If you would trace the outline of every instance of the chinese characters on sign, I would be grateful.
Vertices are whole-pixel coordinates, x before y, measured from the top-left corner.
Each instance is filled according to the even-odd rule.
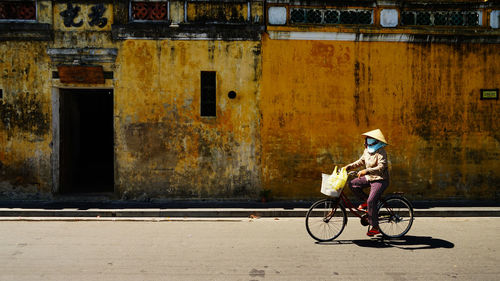
[[[70,3],[67,4],[67,9],[59,14],[64,18],[64,25],[67,27],[79,27],[83,25],[83,20],[77,23],[74,22],[75,18],[77,17],[80,10],[79,6],[72,7],[74,6]]]
[[[105,27],[107,23],[107,18],[103,17],[104,13],[106,9],[103,4],[100,4],[96,5],[91,8],[92,12],[89,15],[89,19],[90,17],[91,21],[89,21],[89,25],[92,26],[96,25],[101,28]]]
[[[88,22],[91,27],[95,25],[101,28],[106,27],[108,20],[104,15],[106,8],[103,4],[98,4],[91,7],[91,11],[88,15],[89,20]],[[59,14],[63,17],[65,27],[79,27],[83,25],[83,19],[75,23],[75,20],[79,13],[81,9],[79,6],[74,6],[70,3],[66,4],[66,9]]]

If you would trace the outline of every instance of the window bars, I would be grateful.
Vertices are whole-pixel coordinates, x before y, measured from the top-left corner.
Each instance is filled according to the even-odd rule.
[[[296,8],[292,8],[290,11],[290,22],[295,24],[299,23],[322,24],[361,24],[366,25],[373,24],[373,10],[348,10],[326,9],[297,8]]]
[[[420,26],[481,26],[481,13],[478,11],[401,11],[401,24],[409,26],[413,25]]]

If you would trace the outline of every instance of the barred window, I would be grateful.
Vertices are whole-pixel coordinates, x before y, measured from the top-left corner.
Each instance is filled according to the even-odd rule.
[[[359,24],[368,25],[373,24],[373,10],[348,10],[326,9],[298,8],[293,8],[290,12],[290,19],[291,23],[298,23],[321,24]]]
[[[37,14],[36,5],[36,1],[0,1],[0,21],[35,21]]]
[[[309,23],[321,23],[322,21],[322,14],[320,10],[310,9],[311,10],[306,10],[306,21]]]
[[[234,1],[187,1],[186,4],[185,16],[187,22],[196,23],[222,23],[241,24],[250,21],[250,2]]]
[[[331,10],[326,10],[324,14],[324,22],[327,24],[335,24],[339,22],[340,17],[340,13],[339,11]]]
[[[169,1],[130,1],[130,12],[132,21],[167,21],[169,18]]]
[[[306,14],[305,16],[306,10],[304,9],[292,9],[290,13],[291,22],[294,23],[306,23]]]
[[[401,11],[401,24],[403,25],[432,26],[481,26],[481,12],[477,11]]]

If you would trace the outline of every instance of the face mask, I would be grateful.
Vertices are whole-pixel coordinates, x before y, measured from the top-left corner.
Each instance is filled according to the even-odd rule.
[[[386,146],[386,144],[377,140],[368,137],[366,140],[366,142],[367,148],[369,153],[373,153],[375,152],[382,147]]]
[[[366,140],[367,145],[373,145],[378,141],[372,138],[368,137],[367,137]]]

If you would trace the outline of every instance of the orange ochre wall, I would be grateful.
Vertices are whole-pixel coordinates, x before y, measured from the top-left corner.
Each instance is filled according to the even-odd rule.
[[[303,200],[321,197],[320,189],[321,173],[357,160],[363,150],[361,133],[377,128],[382,130],[390,144],[387,148],[390,162],[391,184],[388,192],[403,191],[413,200],[442,199],[469,199],[500,200],[500,163],[499,100],[480,100],[480,89],[498,89],[500,84],[500,53],[497,39],[498,28],[489,28],[489,9],[483,9],[483,26],[456,28],[399,27],[394,29],[379,27],[377,12],[374,27],[309,25],[261,26],[266,31],[254,36],[240,38],[241,27],[224,26],[220,35],[194,30],[185,37],[181,33],[172,33],[173,38],[158,36],[120,37],[120,8],[110,2],[105,5],[108,22],[105,27],[90,26],[87,15],[95,3],[80,3],[82,11],[74,22],[84,21],[81,27],[65,27],[60,13],[68,8],[65,2],[37,1],[38,22],[50,24],[50,41],[8,40],[0,42],[0,90],[0,198],[23,199],[50,198],[65,189],[59,187],[60,125],[60,89],[114,89],[114,190],[117,198],[192,198],[257,199],[262,190],[276,199]],[[114,77],[105,79],[105,84],[66,84],[54,75],[58,65],[78,63],[79,53],[84,59],[88,56]],[[217,117],[200,117],[200,71],[216,71]],[[254,1],[249,10],[254,24],[260,25],[264,16],[263,2]],[[172,22],[181,23],[184,19],[184,2],[171,1]],[[310,38],[355,38],[361,41],[291,40],[295,34]],[[248,15],[248,6],[235,2],[236,14]],[[406,42],[370,42],[370,40],[390,40],[400,38]],[[238,93],[234,99],[227,97],[230,90]],[[71,50],[77,55],[60,56]],[[130,34],[143,31],[131,27]],[[429,43],[415,43],[415,38]],[[23,36],[33,35],[29,29]],[[214,4],[219,11],[223,5]]]
[[[259,106],[261,112],[262,174],[262,187],[271,190],[276,198],[302,199],[320,197],[321,172],[331,172],[336,164],[341,166],[357,160],[363,152],[363,139],[359,134],[380,127],[390,145],[386,149],[389,156],[391,183],[388,192],[403,191],[412,199],[499,199],[500,140],[498,100],[480,100],[480,89],[498,88],[500,80],[500,55],[497,44],[425,44],[402,42],[362,42],[326,41],[273,40],[264,35],[262,46],[262,87]]]
[[[115,172],[115,187],[117,192],[133,199],[143,193],[152,198],[250,198],[256,195],[260,186],[259,145],[259,114],[257,106],[261,68],[260,57],[260,42],[247,41],[243,42],[209,41],[128,40],[121,44],[116,64],[115,97]],[[216,117],[200,117],[200,71],[216,71],[217,105]],[[230,91],[237,92],[234,100],[227,97]]]

